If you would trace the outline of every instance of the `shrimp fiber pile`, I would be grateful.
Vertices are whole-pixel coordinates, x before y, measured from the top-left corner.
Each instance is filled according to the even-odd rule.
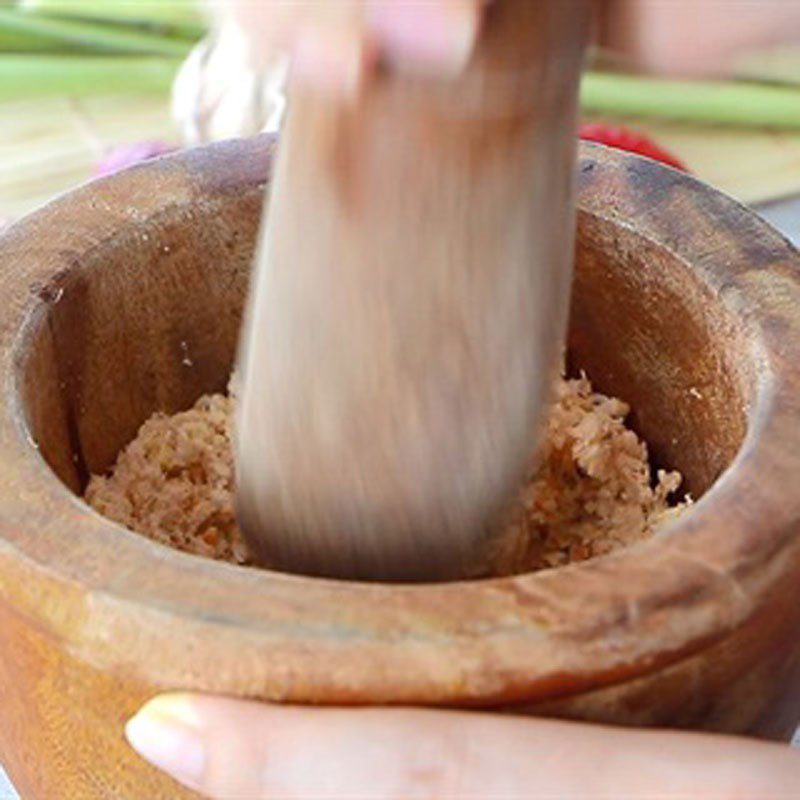
[[[646,444],[625,424],[630,408],[622,401],[595,392],[587,378],[560,379],[543,443],[536,461],[516,495],[492,525],[494,547],[482,574],[502,575],[555,567],[603,555],[650,537],[659,526],[682,511],[690,501],[669,504],[683,480],[678,472],[651,471]],[[201,397],[192,409],[172,415],[157,413],[146,421],[107,475],[91,477],[84,497],[95,510],[129,529],[161,543],[192,554],[247,565],[253,563],[235,518],[231,425],[235,402],[231,397],[219,394]]]

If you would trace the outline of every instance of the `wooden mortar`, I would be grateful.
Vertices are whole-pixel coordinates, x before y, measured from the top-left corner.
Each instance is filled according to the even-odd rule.
[[[150,695],[167,689],[193,689],[288,702],[332,704],[397,703],[492,708],[630,725],[660,725],[786,737],[800,715],[800,369],[800,256],[754,214],[689,177],[638,158],[588,146],[582,151],[576,277],[570,337],[570,362],[587,370],[597,387],[632,403],[635,423],[659,462],[681,470],[699,504],[656,538],[606,558],[510,579],[408,586],[332,582],[235,567],[167,550],[96,515],[74,495],[90,472],[103,472],[153,410],[183,410],[202,393],[224,389],[233,358],[273,139],[263,138],[219,145],[151,162],[68,194],[7,231],[0,242],[0,757],[25,798],[171,798],[192,796],[140,760],[123,741],[123,723]]]

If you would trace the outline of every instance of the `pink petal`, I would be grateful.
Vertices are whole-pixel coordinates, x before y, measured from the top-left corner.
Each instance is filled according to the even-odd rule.
[[[162,142],[154,141],[144,141],[136,143],[118,146],[107,153],[95,167],[94,176],[110,175],[128,167],[149,159],[172,152],[178,149],[176,146]]]

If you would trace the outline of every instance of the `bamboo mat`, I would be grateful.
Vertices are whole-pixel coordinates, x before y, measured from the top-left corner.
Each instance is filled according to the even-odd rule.
[[[57,195],[85,181],[92,176],[94,166],[104,153],[116,146],[148,139],[179,143],[179,135],[170,118],[168,102],[151,96],[116,96],[76,99],[58,98],[0,104],[0,218],[15,219]]]
[[[626,123],[650,134],[660,143],[678,155],[696,176],[742,202],[752,205],[761,204],[795,195],[800,195],[800,132],[787,133],[781,132],[705,128],[674,124],[644,122]]]
[[[150,96],[114,96],[72,100],[64,98],[31,100],[0,104],[0,219],[17,218],[58,194],[88,179],[98,159],[112,147],[145,139],[179,142],[179,135],[171,121],[167,99]],[[745,203],[756,204],[800,193],[800,135],[690,127],[682,125],[646,122],[627,124],[647,132],[682,158],[696,175]]]

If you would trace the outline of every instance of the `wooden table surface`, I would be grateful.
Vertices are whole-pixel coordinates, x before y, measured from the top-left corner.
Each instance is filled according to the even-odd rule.
[[[18,217],[55,195],[89,178],[94,164],[113,146],[148,139],[178,142],[181,137],[171,121],[168,100],[162,96],[91,96],[78,100],[66,98],[42,98],[0,103],[0,219]],[[653,136],[685,161],[694,174],[739,200],[752,205],[800,195],[800,132],[790,133],[697,127],[665,122],[633,121],[624,124]]]

